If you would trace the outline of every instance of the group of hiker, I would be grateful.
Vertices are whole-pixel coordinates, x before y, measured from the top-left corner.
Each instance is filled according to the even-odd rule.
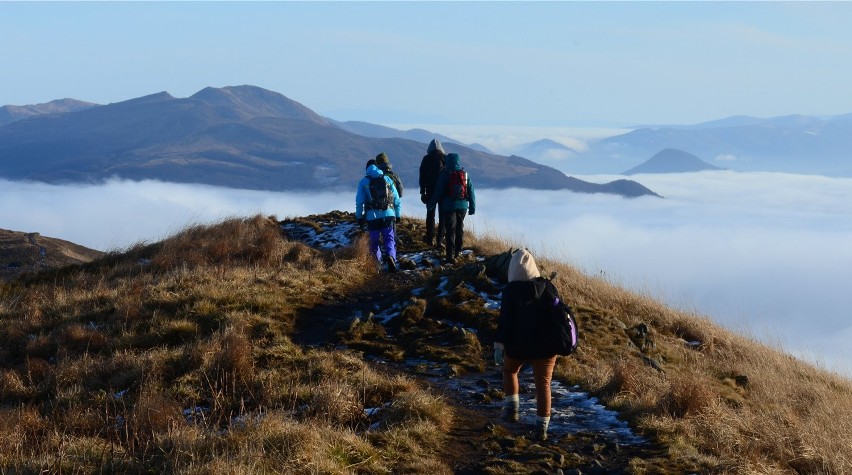
[[[494,363],[503,368],[504,401],[502,416],[505,421],[515,423],[519,421],[519,389],[518,375],[523,364],[531,363],[534,375],[537,414],[535,438],[546,441],[551,409],[551,379],[557,355],[542,347],[542,328],[538,323],[547,311],[541,304],[545,297],[558,294],[550,281],[541,277],[532,255],[526,249],[512,252],[508,272],[508,284],[502,292],[500,313],[494,346]],[[474,189],[469,176],[462,166],[457,152],[446,154],[439,140],[434,139],[429,144],[419,170],[420,200],[426,207],[426,230],[422,241],[444,251],[446,264],[454,264],[463,249],[464,223],[465,216],[475,214],[476,204]],[[379,263],[385,262],[390,273],[397,271],[395,225],[400,221],[403,186],[397,174],[393,172],[387,154],[381,153],[367,162],[365,176],[359,181],[356,196],[356,218],[359,226],[369,234],[369,250]]]
[[[444,263],[455,264],[463,248],[464,220],[468,214],[473,215],[476,209],[475,193],[469,176],[462,166],[458,153],[446,153],[438,139],[433,139],[427,149],[427,153],[421,160],[419,179],[421,202],[426,205],[426,232],[423,239],[426,244],[445,250]],[[368,231],[370,252],[378,261],[386,264],[389,272],[397,272],[395,224],[401,219],[401,199],[403,195],[403,185],[398,175],[393,171],[387,154],[383,152],[367,162],[365,176],[359,181],[356,194],[356,219],[361,229]]]

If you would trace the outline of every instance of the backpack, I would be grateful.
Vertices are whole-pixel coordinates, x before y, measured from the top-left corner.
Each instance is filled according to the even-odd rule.
[[[543,308],[541,323],[542,348],[546,349],[548,353],[566,356],[571,354],[576,350],[579,340],[579,332],[575,316],[571,307],[561,301],[555,288],[549,280],[545,291],[541,296]]]
[[[468,198],[467,189],[467,173],[462,169],[460,170],[454,170],[450,171],[447,187],[447,196],[455,200],[465,200]]]
[[[381,210],[386,210],[393,207],[392,198],[393,194],[390,188],[390,184],[386,181],[385,177],[382,175],[377,177],[371,177],[369,181],[369,185],[368,189],[370,197],[367,203],[370,209]]]

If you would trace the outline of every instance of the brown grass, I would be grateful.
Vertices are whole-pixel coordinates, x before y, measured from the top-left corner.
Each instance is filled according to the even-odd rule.
[[[587,276],[568,265],[537,256],[543,274],[558,271],[557,286],[567,302],[578,311],[582,342],[578,354],[559,360],[556,377],[584,386],[629,417],[636,428],[666,442],[673,460],[690,460],[717,473],[803,473],[844,474],[852,471],[852,381],[795,359],[780,350],[723,329],[704,316],[673,310],[654,298],[627,291],[598,276]],[[629,342],[625,329],[642,322],[653,330],[654,346],[642,352]],[[491,254],[519,246],[504,241],[488,238],[475,241],[479,254]],[[643,356],[658,361],[665,374],[646,365]],[[699,341],[697,348],[685,343]]]
[[[455,418],[447,403],[404,375],[388,375],[366,363],[360,351],[394,359],[421,356],[444,362],[459,372],[483,370],[497,316],[460,282],[486,289],[491,283],[482,275],[460,273],[452,277],[447,298],[427,293],[407,302],[404,312],[387,329],[366,320],[340,330],[349,351],[300,347],[291,340],[297,314],[335,296],[351,294],[375,276],[377,266],[367,254],[364,237],[341,251],[319,251],[282,238],[276,220],[257,216],[189,228],[159,243],[137,245],[74,270],[41,274],[0,288],[0,468],[13,473],[173,472],[177,473],[450,473],[451,465],[439,455]],[[627,417],[637,431],[666,445],[673,467],[708,473],[852,473],[852,382],[792,358],[781,351],[723,329],[705,317],[668,308],[654,298],[629,292],[597,276],[586,276],[569,265],[536,256],[544,274],[558,270],[557,288],[577,312],[582,344],[575,356],[559,359],[555,377],[581,386]],[[486,237],[469,237],[477,255],[496,255],[515,245]],[[639,349],[626,331],[642,322],[650,329],[650,343]],[[438,319],[478,329],[477,333],[462,331]],[[382,408],[368,416],[364,408]]]

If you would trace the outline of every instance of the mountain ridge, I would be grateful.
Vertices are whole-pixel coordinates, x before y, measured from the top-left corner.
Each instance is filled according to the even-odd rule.
[[[163,92],[75,112],[31,117],[0,127],[0,174],[12,180],[32,180],[58,183],[97,182],[116,176],[131,179],[154,179],[263,190],[349,189],[362,177],[364,162],[383,151],[389,156],[395,170],[410,187],[417,182],[420,161],[426,151],[426,145],[409,139],[367,137],[349,132],[280,94],[253,86],[234,86],[220,89],[206,88],[187,98],[175,98]],[[508,157],[486,153],[459,144],[447,143],[444,150],[461,154],[463,163],[478,187],[563,189],[588,193],[613,193],[625,196],[657,196],[639,183],[628,186],[622,181],[599,184],[571,178],[556,169],[516,156]]]

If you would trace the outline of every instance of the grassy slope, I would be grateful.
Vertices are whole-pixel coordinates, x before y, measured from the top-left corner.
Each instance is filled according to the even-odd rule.
[[[635,429],[657,441],[653,455],[591,457],[596,448],[572,437],[541,448],[499,426],[482,424],[491,414],[478,414],[425,387],[415,375],[367,363],[363,354],[378,354],[391,361],[416,356],[443,361],[459,372],[477,372],[486,366],[495,316],[461,286],[445,297],[430,294],[409,298],[412,287],[435,287],[438,278],[463,279],[477,288],[491,285],[477,264],[393,276],[377,275],[361,241],[340,251],[319,251],[282,238],[276,220],[256,217],[190,228],[164,241],[110,255],[88,264],[46,273],[0,287],[0,468],[20,472],[167,471],[183,473],[446,473],[463,470],[505,473],[573,467],[632,473],[684,472],[731,473],[847,473],[852,471],[852,383],[715,326],[699,316],[681,313],[555,262],[540,260],[545,271],[559,271],[558,288],[578,311],[584,346],[574,357],[560,358],[556,376],[591,391],[630,420]],[[386,328],[367,321],[349,322],[353,308],[406,300],[401,316]],[[482,237],[470,240],[477,255],[490,256],[506,251],[508,244]],[[416,247],[422,222],[404,220],[400,229],[403,250]],[[437,316],[479,326],[477,335],[454,332],[434,323]],[[651,332],[642,340],[631,329],[643,322]],[[322,219],[352,220],[346,213],[332,213]]]

